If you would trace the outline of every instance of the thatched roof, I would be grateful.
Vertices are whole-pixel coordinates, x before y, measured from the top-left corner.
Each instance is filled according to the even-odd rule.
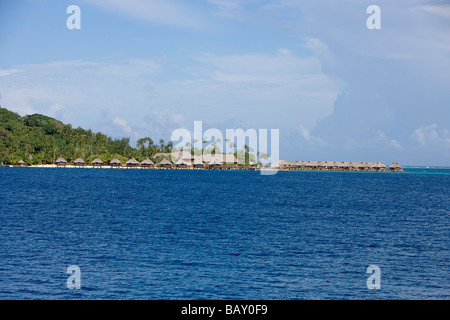
[[[141,167],[142,165],[146,166],[150,166],[155,164],[149,159],[147,158],[141,162]]]
[[[329,162],[325,161],[318,161],[317,164],[318,167],[325,167],[329,165]]]
[[[397,168],[401,169],[402,167],[396,162],[392,163],[389,167],[390,169]]]
[[[120,165],[121,163],[121,161],[116,158],[114,158],[114,159],[110,161],[110,165]]]
[[[92,165],[99,165],[103,164],[103,161],[98,158],[96,158],[92,161]]]
[[[159,165],[172,165],[172,164],[169,160],[165,158],[166,159],[164,159],[157,164]]]
[[[202,159],[204,162],[209,164],[213,161],[216,160],[222,164],[224,163],[229,164],[233,164],[237,163],[237,161],[236,157],[232,154],[203,154]],[[197,163],[198,161],[198,156],[194,156],[194,164],[197,159]]]
[[[179,158],[181,159],[177,159],[179,160],[175,162],[175,165],[183,165],[188,166],[192,165],[191,162],[186,160],[182,158]]]
[[[279,166],[288,166],[292,165],[291,161],[287,160],[280,160],[278,163]]]
[[[18,163],[19,165],[24,164],[24,161],[22,159],[18,161]]]
[[[62,163],[66,164],[67,162],[64,158],[60,157],[54,162],[57,163]]]
[[[236,157],[232,154],[223,154],[223,162],[227,164],[232,164],[237,163],[237,161]]]
[[[134,158],[129,159],[126,163],[126,165],[139,165],[139,162]]]
[[[223,163],[223,154],[203,154],[203,161],[208,164],[210,164],[214,161],[216,160],[221,163]]]
[[[376,162],[373,167],[376,168],[386,168],[386,165],[384,163],[380,162]]]
[[[207,164],[211,165],[220,166],[223,162],[220,160],[216,158],[215,158]]]
[[[193,161],[195,165],[203,165],[203,159],[201,155],[197,156],[195,156],[193,157]]]
[[[84,166],[85,162],[82,158],[76,158],[78,159],[74,160],[74,164],[83,164]]]

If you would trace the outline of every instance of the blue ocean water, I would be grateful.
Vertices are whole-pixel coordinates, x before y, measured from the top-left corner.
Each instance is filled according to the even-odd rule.
[[[449,246],[450,224],[450,170],[413,168],[401,173],[304,172],[280,172],[272,177],[249,171],[128,170],[18,168],[0,168],[0,299],[450,299],[450,255]],[[81,271],[81,290],[68,290],[66,281],[69,276],[66,272],[69,265],[78,265]],[[368,265],[377,265],[381,271],[381,289],[372,291],[367,288]]]

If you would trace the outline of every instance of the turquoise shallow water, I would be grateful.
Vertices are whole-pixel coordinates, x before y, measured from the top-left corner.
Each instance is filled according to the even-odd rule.
[[[450,299],[450,254],[449,249],[450,177],[448,169],[406,168],[404,173],[302,172],[280,172],[273,176],[262,176],[250,171],[115,170],[25,168],[0,168],[0,298],[6,299]],[[66,285],[68,265],[79,265],[81,272],[81,290],[69,290]],[[369,265],[378,265],[381,271],[381,290],[368,290],[366,283],[368,276],[366,270]]]

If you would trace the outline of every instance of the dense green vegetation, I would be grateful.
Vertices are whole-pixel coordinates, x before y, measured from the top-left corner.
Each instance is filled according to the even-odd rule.
[[[133,157],[139,161],[149,158],[155,162],[159,162],[163,157],[153,158],[158,153],[169,153],[173,151],[173,144],[170,140],[167,144],[162,138],[157,145],[148,137],[138,139],[136,147],[130,146],[130,138],[114,139],[100,132],[96,133],[80,128],[74,128],[69,124],[65,124],[50,117],[38,114],[29,115],[22,117],[15,113],[0,107],[0,163],[16,164],[21,160],[25,161],[25,165],[54,163],[58,157],[62,157],[71,164],[78,156],[84,159],[88,164],[98,157],[106,164],[116,157],[123,163]],[[256,158],[252,149],[245,145],[244,150],[235,150],[234,155],[239,158],[243,156],[246,165],[251,161],[256,163]],[[210,151],[213,155],[216,151],[216,142],[212,142]],[[192,155],[196,152],[193,148]],[[190,146],[185,146],[190,150]]]
[[[0,107],[0,163],[16,164],[21,158],[27,165],[52,163],[59,157],[65,158],[69,163],[79,157],[89,163],[98,156],[104,163],[109,163],[115,156],[123,163],[132,157],[140,161],[159,152],[172,152],[172,141],[166,144],[162,138],[159,144],[155,144],[151,138],[147,137],[138,140],[137,148],[130,147],[130,138],[114,139],[100,132],[96,133],[80,128],[74,128],[70,125],[40,114],[29,115],[22,117],[15,113]]]

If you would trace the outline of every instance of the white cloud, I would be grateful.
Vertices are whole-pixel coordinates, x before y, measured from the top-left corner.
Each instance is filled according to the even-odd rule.
[[[290,50],[282,47],[271,54],[257,53],[222,55],[204,54],[194,61],[195,66],[179,70],[176,79],[165,77],[165,65],[151,59],[145,60],[133,59],[110,61],[64,61],[18,66],[23,72],[11,74],[8,78],[0,77],[3,106],[21,114],[40,113],[51,115],[62,121],[94,130],[101,130],[110,135],[129,134],[133,137],[138,134],[158,136],[170,136],[170,131],[197,120],[213,123],[238,118],[244,126],[258,128],[289,128],[296,132],[299,124],[311,128],[318,120],[333,111],[333,104],[340,90],[339,84],[322,72],[320,60],[314,57],[300,57]],[[102,110],[106,110],[114,116],[108,119]],[[311,137],[309,142],[319,141]]]
[[[131,133],[132,131],[132,129],[127,120],[123,119],[119,117],[115,117],[112,122],[122,128],[124,132]]]
[[[380,145],[384,145],[396,148],[397,149],[402,149],[402,147],[400,143],[397,140],[389,138],[386,134],[386,133],[380,130],[379,129],[376,133],[375,137],[373,139],[374,142]]]
[[[431,5],[419,6],[415,8],[419,10],[420,10],[436,15],[446,18],[450,19],[450,5],[446,4],[448,5],[442,4],[444,5]]]
[[[328,144],[325,141],[318,137],[313,136],[309,130],[304,127],[305,126],[300,125],[299,128],[300,133],[303,138],[311,145],[316,146],[324,146]]]
[[[317,56],[321,58],[330,59],[331,55],[330,51],[327,45],[319,39],[315,38],[310,38],[305,46],[309,49]]]
[[[419,128],[415,129],[413,135],[412,133],[412,138],[422,146],[431,145],[439,145],[447,147],[450,147],[450,131],[446,129],[439,129],[437,124],[432,124],[430,125],[426,125]]]
[[[16,73],[22,72],[22,70],[16,69],[12,68],[14,69],[0,69],[0,77],[4,77],[9,76]]]

